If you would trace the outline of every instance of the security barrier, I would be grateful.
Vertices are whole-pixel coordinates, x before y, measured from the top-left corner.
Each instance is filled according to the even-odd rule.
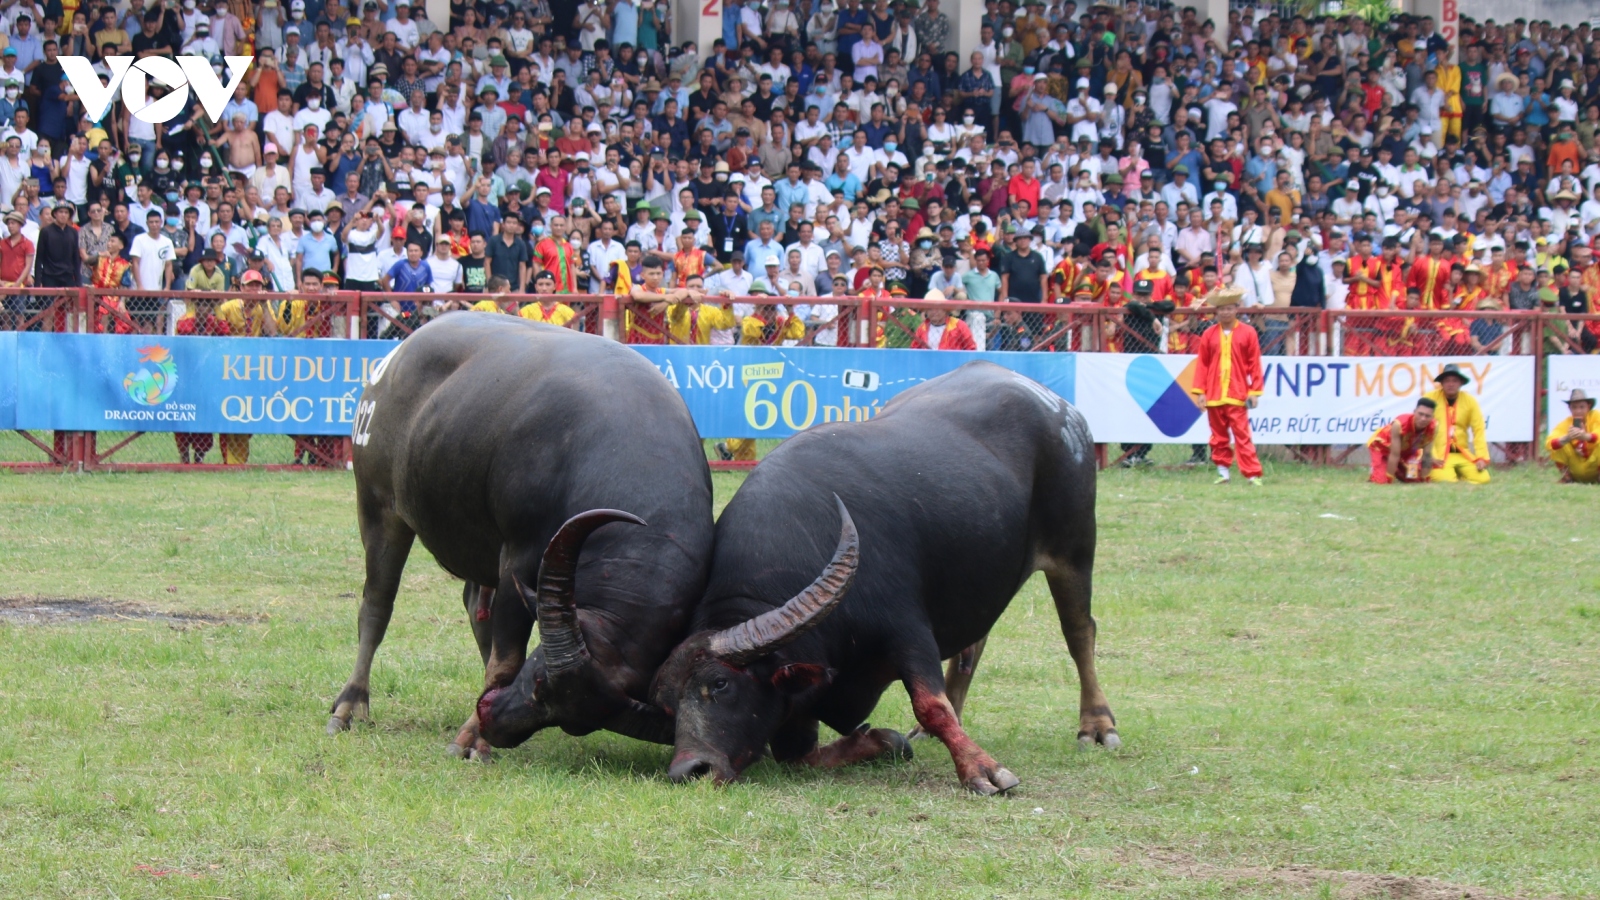
[[[972,347],[1038,353],[1070,352],[1183,353],[1210,323],[1209,310],[1194,308],[1157,316],[1143,309],[1082,304],[1022,304],[957,301],[934,302],[898,297],[771,297],[709,298],[732,306],[735,326],[702,333],[687,315],[669,316],[664,304],[638,304],[608,295],[562,295],[552,298],[573,310],[566,327],[632,344],[674,345],[696,343],[899,349],[925,346],[928,332],[941,334],[927,313],[962,325],[944,328],[945,347],[967,346],[951,331],[970,333]],[[436,316],[490,304],[503,313],[541,317],[528,309],[542,299],[533,295],[468,295],[332,292],[314,294],[170,292],[88,288],[0,288],[0,332],[108,333],[146,335],[285,336],[400,341]],[[1600,317],[1532,311],[1335,310],[1277,308],[1245,312],[1260,333],[1266,355],[1295,357],[1532,356],[1541,375],[1547,355],[1594,353],[1600,344]],[[178,436],[171,451],[139,432],[86,431],[82,432],[16,432],[0,437],[0,464],[12,468],[151,468],[214,465],[210,435]],[[349,458],[349,438],[325,436],[259,436],[249,464],[271,467],[305,465],[342,466]],[[1538,441],[1498,446],[1508,461],[1535,458]],[[1297,457],[1316,462],[1340,460],[1325,447],[1290,448]],[[1543,409],[1544,377],[1537,377],[1534,407]],[[786,316],[798,309],[803,327],[797,337]]]

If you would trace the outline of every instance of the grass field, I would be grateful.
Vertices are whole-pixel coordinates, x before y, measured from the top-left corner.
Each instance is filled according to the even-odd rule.
[[[347,473],[0,476],[0,597],[103,598],[119,617],[41,625],[0,618],[0,897],[712,897],[1411,896],[1595,896],[1600,886],[1600,573],[1595,564],[1596,491],[1555,485],[1549,468],[1500,472],[1488,488],[1373,489],[1353,471],[1277,467],[1264,490],[1211,487],[1206,473],[1109,471],[1100,480],[1098,593],[1102,677],[1126,744],[1118,753],[1076,751],[1076,681],[1042,581],[1029,583],[997,627],[968,703],[968,731],[1023,781],[1005,800],[964,795],[942,746],[918,741],[913,763],[820,773],[759,764],[735,787],[673,786],[663,777],[669,750],[619,737],[542,734],[486,766],[449,759],[442,750],[476,696],[481,674],[454,583],[417,549],[373,677],[373,725],[330,739],[321,728],[352,663],[361,567]],[[909,728],[908,704],[894,690],[873,724]],[[718,503],[727,502],[739,477],[717,475]],[[147,611],[206,615],[211,619],[141,619]]]

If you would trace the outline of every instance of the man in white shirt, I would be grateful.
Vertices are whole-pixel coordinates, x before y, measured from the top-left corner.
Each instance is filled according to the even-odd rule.
[[[874,177],[875,169],[886,161],[881,153],[868,145],[866,132],[858,129],[854,134],[850,146],[844,150],[842,155],[849,160],[850,171],[863,186]]]
[[[1438,79],[1436,70],[1431,69],[1424,73],[1423,84],[1413,91],[1410,99],[1419,111],[1418,121],[1431,132],[1437,133],[1441,125],[1441,112],[1447,98],[1445,92],[1437,86]]]
[[[1097,122],[1102,110],[1102,103],[1089,95],[1090,80],[1084,76],[1076,80],[1076,94],[1066,105],[1067,118],[1071,126],[1071,138],[1074,144],[1085,138],[1092,143],[1098,143],[1099,135]]]
[[[326,187],[326,171],[322,166],[311,168],[310,185],[295,194],[295,206],[308,213],[314,211],[326,212],[330,208],[338,203],[337,198],[333,191]]]
[[[173,243],[163,232],[163,214],[158,211],[150,211],[145,218],[146,232],[134,237],[129,255],[134,261],[138,285],[141,290],[166,290],[172,280],[173,268],[176,255]]]
[[[786,251],[799,251],[801,267],[807,276],[808,284],[815,281],[815,276],[825,267],[825,256],[823,248],[813,240],[815,228],[811,222],[801,223],[797,230],[799,237],[798,242],[788,245]]]
[[[1244,249],[1245,262],[1235,268],[1234,285],[1245,291],[1242,306],[1249,307],[1274,305],[1274,295],[1271,282],[1272,267],[1264,258],[1264,247],[1260,244],[1247,244]]]
[[[1419,184],[1423,189],[1431,188],[1433,181],[1427,169],[1419,164],[1417,151],[1409,146],[1405,151],[1403,164],[1397,174],[1397,185],[1400,197],[1407,199],[1412,199],[1417,196]]]
[[[292,98],[288,91],[282,90],[277,99],[277,108],[265,114],[262,119],[262,127],[269,144],[275,144],[281,148],[293,146],[297,130],[294,123],[294,116],[292,112]]]
[[[423,139],[429,135],[430,127],[430,112],[424,108],[425,94],[420,90],[415,90],[408,99],[410,105],[398,114],[397,125],[408,143],[415,145],[424,145]]]
[[[31,170],[27,157],[21,152],[21,141],[17,136],[11,136],[5,140],[4,152],[0,157],[0,202],[9,208],[12,200]]]
[[[610,219],[602,219],[596,230],[597,239],[589,243],[587,250],[587,259],[589,267],[589,293],[599,294],[604,291],[604,274],[611,272],[613,263],[627,260],[627,254],[625,246],[614,239],[614,227]]]
[[[398,0],[395,5],[395,17],[386,23],[385,30],[395,34],[400,45],[408,49],[415,50],[419,45],[421,36],[417,23],[411,16],[410,3],[406,0]]]
[[[1224,85],[1209,99],[1204,104],[1207,114],[1207,142],[1226,136],[1228,114],[1238,111],[1238,106],[1232,101],[1232,86]]]

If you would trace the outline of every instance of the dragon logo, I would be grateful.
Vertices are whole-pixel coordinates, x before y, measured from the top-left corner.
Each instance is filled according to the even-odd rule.
[[[167,348],[157,345],[138,348],[140,368],[126,375],[123,384],[125,390],[131,399],[144,406],[153,406],[163,403],[171,397],[178,383],[178,372],[171,353]]]

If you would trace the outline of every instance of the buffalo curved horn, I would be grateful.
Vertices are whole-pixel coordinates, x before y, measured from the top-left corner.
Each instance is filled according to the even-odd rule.
[[[715,656],[735,665],[747,665],[798,638],[817,626],[845,597],[859,566],[859,537],[851,516],[842,501],[835,495],[841,522],[840,539],[832,559],[814,582],[782,606],[715,634],[710,638],[708,649]]]
[[[547,669],[554,677],[582,667],[588,661],[588,653],[578,621],[574,585],[578,558],[584,543],[596,529],[613,522],[626,522],[640,526],[647,524],[644,520],[628,512],[612,509],[595,509],[578,514],[566,521],[550,541],[542,557],[535,596],[535,608]]]

